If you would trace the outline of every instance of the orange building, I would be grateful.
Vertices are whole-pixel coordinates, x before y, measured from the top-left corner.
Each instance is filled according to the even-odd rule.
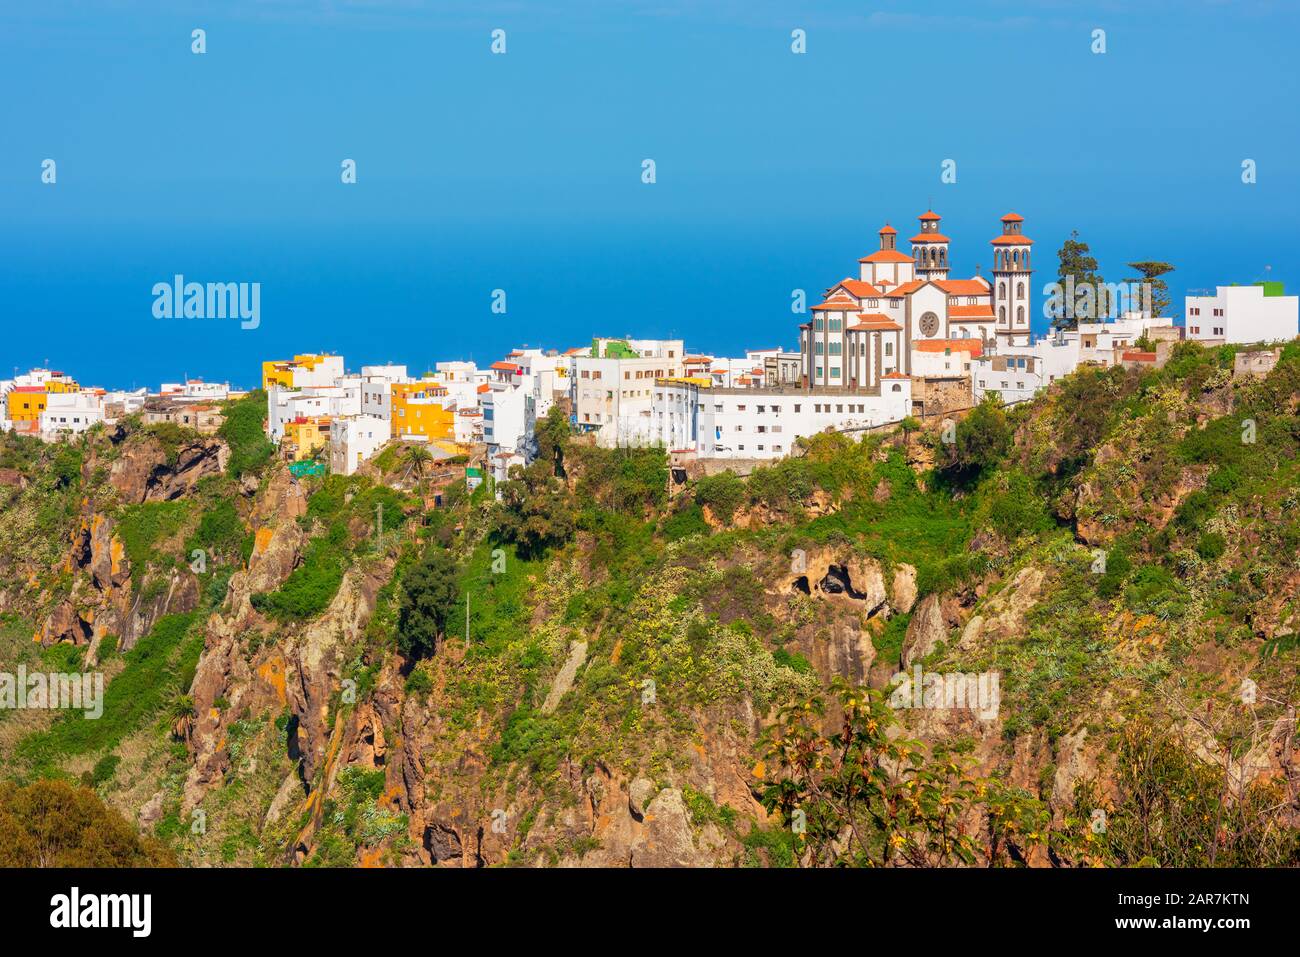
[[[294,460],[299,461],[310,458],[319,450],[329,445],[330,440],[331,418],[327,416],[300,416],[285,424],[285,439],[294,446]]]
[[[39,422],[41,413],[45,410],[47,402],[47,391],[44,385],[37,386],[17,386],[8,393],[6,402],[7,418],[15,423],[32,422]]]
[[[391,425],[393,437],[420,436],[430,441],[439,440],[455,440],[455,414],[454,401],[450,398],[446,387],[434,380],[426,380],[410,383],[394,383],[391,388]]]

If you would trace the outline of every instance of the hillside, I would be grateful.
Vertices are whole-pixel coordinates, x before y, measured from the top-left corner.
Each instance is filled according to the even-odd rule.
[[[853,439],[828,433],[803,444],[802,453],[742,479],[728,473],[676,486],[660,449],[599,450],[568,435],[562,418],[539,424],[540,458],[493,497],[485,486],[426,509],[419,475],[393,454],[364,475],[293,478],[260,434],[263,394],[233,403],[217,438],[130,423],[57,447],[6,434],[0,445],[0,670],[103,671],[103,716],[0,709],[0,775],[20,784],[51,777],[81,783],[184,865],[336,866],[1131,865],[1294,865],[1300,862],[1300,770],[1294,761],[1300,618],[1300,347],[1292,343],[1267,378],[1232,377],[1232,350],[1183,345],[1160,372],[1084,369],[1022,406],[981,405],[958,424],[953,443],[934,428]],[[995,708],[890,707],[896,672],[997,676]]]

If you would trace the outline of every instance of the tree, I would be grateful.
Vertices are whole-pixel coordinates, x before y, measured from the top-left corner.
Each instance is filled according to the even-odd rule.
[[[976,863],[981,846],[974,835],[972,808],[981,803],[989,811],[987,861],[991,866],[1024,856],[1025,847],[1044,841],[1045,812],[1027,793],[972,779],[954,757],[938,752],[927,754],[920,744],[895,733],[896,714],[880,691],[854,686],[837,677],[830,686],[840,708],[835,732],[824,732],[826,707],[820,695],[784,707],[766,740],[762,803],[793,829],[802,860],[811,866],[936,866]]]
[[[908,415],[898,424],[903,433],[905,447],[910,446],[910,434],[921,429],[923,424],[915,417]]]
[[[155,839],[139,835],[133,826],[106,805],[90,789],[73,786],[62,780],[39,779],[24,787],[9,781],[0,782],[0,867],[160,867],[177,865],[171,853]]]
[[[538,557],[549,548],[564,544],[575,534],[574,507],[566,485],[552,473],[552,462],[540,459],[526,467],[512,466],[507,480],[498,487],[500,501],[496,515],[494,532],[501,540],[515,544],[521,556],[527,558]]]
[[[997,465],[1009,450],[1012,436],[1011,426],[997,398],[988,395],[957,425],[954,442],[940,442],[940,468],[954,481],[965,484],[975,479],[984,471]]]
[[[1150,316],[1157,317],[1164,315],[1171,304],[1168,287],[1165,281],[1160,277],[1176,269],[1172,264],[1158,261],[1139,261],[1126,264],[1131,268],[1136,270],[1142,274],[1141,282],[1150,288]]]
[[[417,484],[422,490],[423,482],[427,470],[433,460],[432,454],[423,445],[412,443],[406,447],[403,457],[407,467],[407,474],[415,476]]]
[[[407,572],[403,578],[398,627],[398,646],[405,656],[416,658],[430,655],[436,650],[438,639],[446,634],[446,629],[459,603],[456,563],[448,550],[436,544],[429,544],[419,562]]]
[[[551,463],[554,476],[565,477],[564,455],[570,434],[570,426],[563,409],[555,404],[549,411],[546,417],[536,424],[535,431],[539,459]]]
[[[1076,328],[1080,318],[1093,319],[1110,313],[1111,305],[1103,277],[1097,273],[1098,262],[1090,253],[1088,244],[1079,240],[1078,230],[1073,230],[1059,251],[1058,282],[1062,290],[1061,302],[1054,310],[1053,322],[1059,327],[1069,329]],[[1092,314],[1080,316],[1076,312],[1071,289],[1077,290],[1090,287],[1094,294]]]

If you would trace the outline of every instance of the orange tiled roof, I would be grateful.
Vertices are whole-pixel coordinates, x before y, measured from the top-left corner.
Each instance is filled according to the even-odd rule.
[[[1122,359],[1127,360],[1145,362],[1155,362],[1158,355],[1154,352],[1138,350],[1130,350],[1122,353]]]
[[[970,279],[954,279],[934,280],[934,284],[950,295],[989,295],[990,288],[985,281],[975,278]]]
[[[860,259],[859,262],[882,263],[888,262],[899,263],[914,263],[914,258],[895,250],[888,250],[882,249]]]
[[[991,243],[995,245],[1032,245],[1034,241],[1027,237],[1016,234],[1003,234],[994,238]]]
[[[923,221],[937,221],[942,218],[932,210],[927,210],[925,213],[921,214],[918,218]]]
[[[878,287],[867,281],[849,278],[842,281],[838,286],[843,288],[853,295],[859,298],[875,298],[880,296],[882,292]]]
[[[991,305],[976,305],[974,306],[949,306],[948,313],[950,318],[973,319],[995,319]]]
[[[895,371],[895,372],[886,373],[882,378],[899,379],[910,379],[911,376],[901,373]]]
[[[841,298],[832,298],[811,308],[815,311],[842,311],[855,310],[859,308],[857,303],[847,297]]]
[[[490,366],[491,370],[517,372],[521,369],[517,364],[501,361],[502,362],[495,362]]]
[[[1013,212],[1012,211],[1001,218],[1001,222],[1023,222],[1025,218]]]
[[[897,230],[895,229],[887,223],[883,226],[879,232],[883,235],[888,234],[896,234]]]
[[[912,237],[909,242],[914,244],[919,243],[945,243],[950,242],[950,238],[945,235],[934,232],[929,233],[920,233]]]
[[[889,298],[901,298],[917,290],[926,284],[926,280],[913,280],[901,284],[883,295]]]
[[[981,340],[970,338],[965,339],[939,339],[919,340],[914,343],[914,348],[921,352],[943,353],[946,349],[955,352],[967,352],[974,356],[980,356],[982,352],[982,344]]]
[[[897,323],[880,314],[860,314],[860,321],[849,327],[850,331],[901,331],[902,327]]]

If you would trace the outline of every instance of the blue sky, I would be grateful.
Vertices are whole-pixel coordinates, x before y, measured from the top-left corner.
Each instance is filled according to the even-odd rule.
[[[596,334],[685,335],[692,348],[728,353],[795,342],[791,289],[820,290],[853,272],[887,219],[906,235],[928,204],[943,215],[957,275],[990,268],[989,244],[1004,211],[1020,211],[1036,244],[1036,288],[1053,276],[1060,242],[1077,227],[1112,281],[1129,277],[1126,260],[1171,260],[1177,307],[1185,289],[1271,278],[1300,288],[1300,133],[1294,120],[1300,75],[1292,65],[1300,10],[1283,2],[989,3],[529,3],[307,0],[148,3],[47,1],[0,6],[0,250],[7,331],[0,374],[47,360],[91,383],[153,386],[184,374],[254,383],[260,359],[319,349],[343,351],[353,369],[368,361],[402,360],[420,369],[440,358],[494,359],[515,344],[572,347]],[[154,319],[150,288],[178,273],[197,281],[261,281],[261,327],[243,332],[235,322]],[[39,182],[43,158],[57,160],[57,185]],[[507,54],[491,55],[492,29],[506,29]],[[190,53],[192,29],[207,30],[207,53]],[[344,158],[357,161],[358,183],[339,182]],[[807,31],[807,54],[792,54],[790,32]],[[1241,183],[1242,160],[1257,161],[1258,183]],[[495,288],[507,290],[508,313],[490,312]],[[656,160],[657,183],[641,183],[642,159]],[[957,161],[957,183],[940,183],[943,160]],[[1106,54],[1090,52],[1095,28],[1106,30]]]

